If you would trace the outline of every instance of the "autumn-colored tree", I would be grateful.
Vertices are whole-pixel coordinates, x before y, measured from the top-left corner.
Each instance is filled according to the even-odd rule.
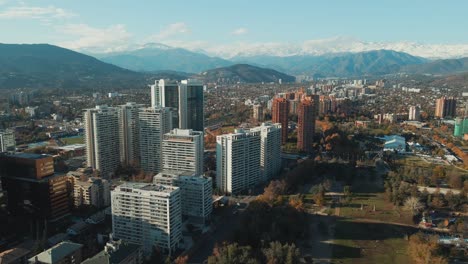
[[[212,256],[208,257],[208,264],[256,264],[260,263],[252,256],[252,248],[249,246],[240,246],[236,243],[230,244],[225,243],[221,246],[215,246]]]
[[[449,179],[449,183],[452,188],[454,188],[458,189],[462,188],[462,179],[460,175],[451,175]]]
[[[295,197],[291,197],[289,200],[289,205],[299,211],[304,211],[304,204],[301,198],[296,196]]]
[[[316,194],[313,199],[314,199],[315,203],[319,206],[323,206],[325,201],[325,198],[324,193],[320,192]]]
[[[264,201],[270,204],[272,204],[277,200],[279,196],[285,193],[286,188],[286,184],[284,180],[274,180],[270,182],[268,186],[264,188],[264,193],[258,197],[259,200]]]
[[[440,264],[444,264],[448,263],[447,259],[440,255],[439,250],[440,252],[439,246],[437,241],[439,237],[435,236],[427,236],[421,233],[418,233],[411,236],[409,240],[408,252],[410,256],[416,264],[426,264],[431,263]]]
[[[187,264],[188,262],[188,256],[181,256],[177,257],[174,261],[174,264]]]
[[[292,264],[299,263],[300,253],[298,248],[293,244],[282,244],[277,241],[273,242],[270,242],[269,247],[262,249],[262,251],[266,259],[266,264]]]

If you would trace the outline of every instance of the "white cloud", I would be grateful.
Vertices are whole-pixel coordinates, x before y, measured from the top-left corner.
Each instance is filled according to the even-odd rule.
[[[244,28],[238,28],[231,32],[232,35],[243,35],[247,33],[248,33],[248,29]]]
[[[10,7],[4,10],[5,11],[0,11],[0,19],[41,19],[62,18],[68,18],[76,16],[75,14],[64,9],[53,6],[44,7],[22,6]],[[0,5],[1,3],[2,0],[0,0]]]
[[[64,41],[57,44],[70,49],[79,50],[86,50],[96,52],[108,52],[124,50],[128,48],[128,42],[131,36],[131,35],[126,29],[125,25],[119,24],[109,26],[105,28],[98,28],[92,27],[86,24],[69,24],[56,28],[59,32],[75,39],[66,41]]]
[[[147,38],[147,42],[155,41],[158,42],[166,40],[171,37],[178,36],[176,35],[188,34],[191,32],[189,27],[183,22],[178,22],[169,25],[158,33],[150,36]]]

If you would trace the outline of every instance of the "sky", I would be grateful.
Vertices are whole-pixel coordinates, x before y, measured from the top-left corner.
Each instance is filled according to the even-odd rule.
[[[343,37],[372,42],[414,42],[426,44],[468,44],[468,1],[462,0],[445,1],[395,0],[380,1],[360,0],[295,1],[267,0],[190,0],[142,1],[96,0],[92,1],[84,0],[28,1],[0,0],[0,43],[49,43],[77,50],[104,52],[127,49],[132,46],[153,42],[196,49],[204,49],[215,46],[261,43],[301,43],[306,41]]]

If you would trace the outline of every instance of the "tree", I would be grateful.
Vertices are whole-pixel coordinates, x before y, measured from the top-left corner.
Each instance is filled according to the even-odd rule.
[[[304,204],[301,198],[296,196],[297,197],[291,197],[289,201],[289,205],[299,211],[304,211]]]
[[[208,258],[208,264],[256,264],[260,263],[252,256],[252,248],[249,246],[240,246],[236,243],[230,244],[225,243],[220,247],[216,245],[213,251],[213,255]]]
[[[449,181],[450,186],[453,188],[459,189],[462,188],[462,179],[460,175],[451,175]]]
[[[422,233],[418,233],[411,236],[409,241],[408,252],[410,256],[416,264],[428,264],[426,263],[446,264],[448,263],[447,259],[440,255],[440,249],[437,240],[438,240],[438,236],[426,236]]]
[[[187,264],[188,260],[188,256],[180,256],[176,258],[174,262],[174,264]]]
[[[410,197],[406,199],[404,205],[404,209],[412,212],[413,215],[417,215],[420,211],[424,209],[424,205],[419,201],[419,198],[415,197]]]
[[[275,181],[271,181],[269,185],[264,189],[264,193],[259,197],[259,199],[266,202],[270,204],[274,203],[280,195],[284,194],[286,189],[286,183],[283,181],[277,180],[273,180]]]
[[[292,264],[299,263],[300,253],[298,248],[293,244],[282,244],[277,241],[273,241],[275,242],[270,242],[269,247],[262,249],[262,251],[266,259],[266,264]]]
[[[314,198],[313,198],[315,202],[318,206],[323,206],[325,201],[325,197],[323,192],[318,192],[315,196],[314,194]]]

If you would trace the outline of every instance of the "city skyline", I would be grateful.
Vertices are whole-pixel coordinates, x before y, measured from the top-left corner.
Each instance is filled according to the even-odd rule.
[[[0,5],[0,29],[4,33],[0,43],[48,43],[84,52],[108,52],[135,49],[147,43],[162,43],[167,45],[205,52],[211,55],[229,57],[238,54],[255,54],[281,51],[280,55],[288,55],[300,52],[310,53],[317,52],[344,52],[384,48],[408,52],[415,55],[424,55],[430,52],[441,52],[445,48],[452,51],[442,56],[462,56],[468,54],[468,37],[462,33],[468,22],[462,11],[468,7],[466,2],[458,1],[457,5],[446,5],[440,2],[428,1],[379,3],[367,1],[349,3],[344,1],[322,2],[299,1],[294,4],[286,5],[276,1],[268,4],[239,1],[232,3],[220,3],[213,1],[203,1],[202,3],[158,2],[137,6],[127,1],[119,1],[119,5],[106,1],[82,3],[53,1],[21,1],[1,0]]]

